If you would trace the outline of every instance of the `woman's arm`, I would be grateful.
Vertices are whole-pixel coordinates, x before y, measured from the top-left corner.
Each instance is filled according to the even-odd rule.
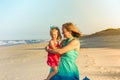
[[[78,49],[76,48],[80,47],[80,43],[79,40],[75,39],[73,40],[66,46],[60,49],[47,49],[47,48],[45,49],[49,52],[61,54],[65,54],[64,53],[74,49]]]

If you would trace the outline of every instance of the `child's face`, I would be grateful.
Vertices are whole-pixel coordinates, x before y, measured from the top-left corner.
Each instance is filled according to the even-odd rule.
[[[58,30],[54,29],[52,30],[51,31],[51,35],[54,40],[56,38],[57,39],[58,34]]]

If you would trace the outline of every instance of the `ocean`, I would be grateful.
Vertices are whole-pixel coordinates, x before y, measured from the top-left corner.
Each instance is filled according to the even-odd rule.
[[[38,43],[47,42],[49,40],[45,39],[42,39],[38,40],[0,40],[0,46],[11,46],[23,44],[29,44]]]
[[[116,35],[112,36],[105,36],[91,37],[80,38],[81,49],[82,48],[120,48],[120,35]],[[37,40],[0,40],[0,46],[11,46],[23,44],[29,44],[38,43],[47,42],[50,40],[46,39],[41,39]]]

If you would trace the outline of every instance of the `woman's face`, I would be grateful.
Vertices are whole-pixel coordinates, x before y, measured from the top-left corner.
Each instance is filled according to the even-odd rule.
[[[62,29],[62,33],[65,38],[70,38],[71,36],[71,32],[69,31],[67,31],[67,29],[63,27]]]

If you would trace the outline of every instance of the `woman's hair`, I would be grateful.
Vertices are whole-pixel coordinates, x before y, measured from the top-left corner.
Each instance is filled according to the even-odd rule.
[[[59,31],[58,32],[57,40],[60,41],[62,38],[59,28],[54,26],[55,27],[50,28],[50,34],[52,37],[51,31],[55,29],[55,30]]]
[[[68,31],[72,32],[72,36],[74,37],[78,37],[77,38],[81,37],[81,32],[80,32],[78,28],[77,30],[77,28],[73,23],[69,22],[70,23],[66,23],[61,26],[66,29]]]

